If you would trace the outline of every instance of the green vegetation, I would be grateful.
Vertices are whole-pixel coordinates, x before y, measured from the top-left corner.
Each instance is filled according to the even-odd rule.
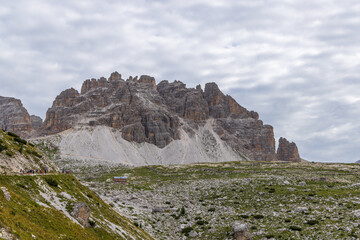
[[[19,142],[17,143],[25,144],[26,146],[27,142],[27,141],[23,139],[22,139],[19,137],[14,137],[14,141]]]
[[[28,156],[32,156],[31,155],[35,157],[42,158],[41,152],[31,144],[14,133],[10,132],[0,132],[0,152],[5,151],[3,150],[8,150],[9,154],[7,152],[6,154],[11,157],[14,156],[14,152],[18,152],[23,154],[23,150],[25,150],[26,154],[24,155]]]
[[[0,176],[0,186],[7,189],[11,197],[9,201],[5,198],[4,194],[0,190],[0,228],[6,228],[16,239],[34,239],[33,235],[38,239],[52,239],[56,236],[60,239],[130,239],[130,235],[137,239],[152,239],[149,235],[125,218],[117,214],[111,207],[101,200],[98,196],[82,185],[71,175],[31,176]],[[91,208],[91,214],[89,222],[90,227],[84,228],[70,220],[62,211],[67,211],[71,210],[76,202],[84,202]],[[122,229],[129,234],[121,236]],[[93,198],[87,198],[90,194]]]
[[[58,182],[54,179],[51,177],[46,177],[44,178],[45,180],[49,185],[50,186],[54,187],[58,187]]]
[[[20,138],[18,135],[12,132],[7,132],[7,135],[15,138]]]

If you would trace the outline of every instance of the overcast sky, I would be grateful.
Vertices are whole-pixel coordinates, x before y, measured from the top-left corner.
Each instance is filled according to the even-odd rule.
[[[84,80],[90,78],[108,77],[112,71],[117,71],[125,77],[145,74],[153,76],[158,80],[181,80],[190,87],[208,82],[216,82],[224,93],[232,95],[243,107],[258,112],[263,122],[274,126],[276,139],[282,136],[297,143],[301,157],[311,161],[352,162],[360,159],[360,2],[356,0],[209,0],[173,1],[157,0],[127,0],[123,1],[107,0],[48,1],[42,0],[0,0],[0,95],[19,98],[30,113],[44,117],[53,100],[61,91],[71,87],[79,89]]]

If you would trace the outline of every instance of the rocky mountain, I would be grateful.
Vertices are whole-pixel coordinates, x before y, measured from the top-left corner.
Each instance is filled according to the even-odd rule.
[[[43,119],[42,121],[41,117],[35,115],[31,115],[30,118],[31,124],[34,130],[38,131],[39,130],[40,130],[43,124]]]
[[[33,115],[30,116],[27,110],[23,106],[21,100],[10,97],[4,97],[0,96],[0,128],[6,131],[14,132],[22,137],[27,138],[35,135],[37,131],[41,128],[43,123],[41,118],[37,116]]]
[[[27,111],[23,106],[20,100],[15,98],[3,97],[0,96],[0,126],[3,130],[14,132],[24,137],[28,137],[33,129],[31,124],[30,117]]]
[[[60,148],[62,154],[79,160],[94,159],[138,165],[155,164],[232,161],[240,159],[262,161],[273,161],[279,159],[287,161],[298,161],[299,155],[295,144],[288,144],[281,140],[280,147],[277,155],[275,151],[275,140],[272,126],[264,124],[259,118],[258,113],[246,109],[238,104],[231,96],[223,94],[215,83],[206,83],[204,91],[199,84],[196,88],[187,88],[185,84],[180,81],[169,82],[165,80],[156,85],[155,78],[144,75],[140,77],[130,77],[125,81],[119,73],[114,72],[108,79],[104,78],[87,80],[83,83],[80,93],[72,88],[64,91],[56,97],[52,107],[48,109],[44,123],[40,131],[42,136],[57,134],[56,137],[46,137],[50,141],[55,142]]]
[[[284,161],[299,162],[301,161],[301,159],[299,155],[298,149],[295,143],[293,142],[290,143],[286,138],[282,138],[282,136],[279,140],[279,145],[277,151],[277,156],[278,160]]]
[[[359,160],[354,163],[360,163],[360,160]]]

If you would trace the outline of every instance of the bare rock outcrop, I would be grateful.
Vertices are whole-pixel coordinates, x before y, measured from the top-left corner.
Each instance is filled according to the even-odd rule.
[[[82,202],[77,202],[74,206],[70,214],[73,217],[82,225],[85,227],[90,227],[89,220],[91,210],[87,205],[86,203]]]
[[[10,131],[15,133],[19,135],[24,138],[27,138],[33,130],[30,119],[30,116],[27,111],[23,106],[20,100],[15,98],[7,97],[0,97],[0,127],[6,131]]]
[[[199,84],[196,88],[187,88],[185,84],[180,81],[169,82],[165,80],[156,85],[155,78],[145,75],[138,77],[129,77],[126,81],[121,78],[121,74],[113,72],[109,78],[92,79],[84,81],[80,93],[74,89],[69,89],[62,92],[55,100],[52,107],[48,111],[41,131],[42,135],[54,134],[76,126],[96,126],[103,125],[120,130],[123,138],[128,141],[140,143],[147,142],[163,148],[173,141],[180,139],[181,128],[191,136],[200,127],[211,121],[212,127],[218,136],[239,155],[239,158],[262,161],[270,161],[277,160],[274,135],[272,126],[263,124],[256,112],[248,110],[240,105],[230,96],[222,93],[216,83],[206,83],[204,91]]]
[[[30,118],[31,124],[34,130],[40,130],[43,124],[43,119],[42,121],[41,117],[35,115],[31,115]]]
[[[11,196],[6,187],[1,187],[1,189],[3,193],[6,200],[9,201],[11,200]]]
[[[203,121],[209,118],[209,109],[208,105],[206,101],[203,97],[203,92],[200,86],[200,84],[196,89],[192,88],[186,88],[186,85],[180,81],[175,81],[172,83],[167,82],[169,81],[164,80],[157,85],[157,89],[166,104],[171,111],[176,114],[180,117],[197,122]]]
[[[136,78],[126,81],[121,79],[121,75],[115,72],[111,74],[108,80],[104,78],[87,80],[83,83],[82,89],[80,94],[74,89],[69,89],[62,92],[54,101],[52,108],[48,109],[42,132],[45,135],[61,132],[76,125],[91,125],[89,126],[103,125],[122,130],[122,137],[129,141],[134,141],[139,143],[148,142],[156,145],[161,148],[165,146],[175,139],[179,139],[179,119],[166,108],[160,95],[156,90],[155,79],[148,76],[141,76],[139,80]]]
[[[295,143],[293,142],[290,143],[286,138],[280,138],[279,141],[279,145],[277,151],[277,156],[278,160],[282,161],[299,162],[301,161],[301,159],[299,155],[298,149]]]

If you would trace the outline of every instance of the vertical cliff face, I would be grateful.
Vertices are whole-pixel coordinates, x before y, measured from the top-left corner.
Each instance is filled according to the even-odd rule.
[[[130,77],[125,81],[118,72],[114,72],[108,79],[104,78],[86,80],[83,84],[80,93],[73,89],[64,90],[55,100],[52,107],[47,111],[46,117],[42,130],[43,135],[57,133],[76,126],[94,126],[103,125],[121,130],[122,138],[128,141],[140,143],[147,142],[163,148],[175,140],[180,139],[181,128],[190,136],[196,131],[211,120],[212,128],[220,138],[224,142],[236,152],[243,157],[253,160],[267,161],[278,160],[275,151],[275,140],[272,126],[263,124],[256,112],[248,110],[237,103],[231,96],[223,94],[215,83],[206,83],[204,91],[199,84],[196,88],[187,88],[185,84],[180,81],[169,82],[165,80],[156,85],[155,78],[145,75],[139,77]],[[277,155],[283,158],[283,154]]]
[[[197,122],[203,121],[209,118],[209,109],[208,105],[206,101],[203,97],[203,91],[199,85],[196,89],[192,88],[186,88],[185,84],[179,81],[174,81],[172,84],[167,81],[161,81],[157,86],[157,90],[162,98],[170,111],[176,114],[180,117]]]
[[[20,100],[14,98],[4,97],[0,97],[0,127],[5,130],[13,132],[25,138],[28,137],[33,129],[31,124],[30,117],[27,111],[23,106]]]
[[[300,162],[301,160],[300,156],[299,155],[298,149],[295,143],[293,142],[290,143],[286,138],[280,138],[279,141],[279,145],[277,151],[277,156],[278,160],[285,161],[296,162]]]
[[[206,120],[210,118],[216,119],[213,123],[213,127],[222,140],[232,147],[236,152],[245,154],[249,159],[265,161],[269,161],[276,160],[274,135],[272,126],[267,125],[263,125],[262,121],[258,120],[259,116],[256,112],[248,110],[238,104],[231,96],[222,94],[216,83],[207,83],[203,92],[199,84],[196,88],[186,88],[185,84],[179,81],[174,81],[172,84],[167,81],[163,81],[158,84],[157,89],[160,94],[165,100],[166,104],[170,110],[188,121],[191,121],[201,125]]]
[[[43,124],[43,119],[42,121],[41,117],[35,115],[31,115],[30,118],[31,124],[33,128],[35,131],[39,131],[41,128]]]
[[[140,142],[148,142],[161,147],[165,146],[175,139],[179,139],[179,119],[166,108],[160,95],[156,90],[155,79],[148,76],[141,76],[140,79],[131,77],[125,81],[121,77],[120,73],[114,72],[108,79],[102,78],[98,79],[86,80],[83,84],[80,95],[75,89],[69,89],[62,92],[55,100],[52,107],[47,112],[42,132],[45,135],[57,133],[70,128],[76,125],[88,125],[92,126],[103,125],[118,129],[122,129],[122,137],[129,141]]]

